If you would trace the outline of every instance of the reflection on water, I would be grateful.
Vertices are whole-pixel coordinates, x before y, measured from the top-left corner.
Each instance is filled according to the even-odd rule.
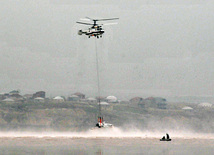
[[[190,139],[176,138],[169,142],[161,142],[156,138],[59,138],[61,137],[54,138],[48,137],[44,138],[26,137],[15,138],[11,137],[2,137],[0,140],[0,148],[1,154],[76,154],[80,155],[91,154],[99,155],[114,154],[212,154],[214,151],[214,139]]]

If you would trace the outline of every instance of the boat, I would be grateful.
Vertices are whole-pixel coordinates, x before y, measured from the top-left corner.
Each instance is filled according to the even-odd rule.
[[[171,140],[168,133],[166,133],[166,139],[164,135],[162,139],[159,140],[162,141],[171,141]]]
[[[171,141],[171,139],[160,139],[160,141]]]

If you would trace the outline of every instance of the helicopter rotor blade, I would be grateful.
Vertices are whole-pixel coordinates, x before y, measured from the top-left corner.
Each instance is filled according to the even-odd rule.
[[[95,19],[88,17],[84,17],[86,18],[93,21],[100,21],[113,20],[118,20],[120,18],[112,18],[100,19]]]
[[[94,20],[96,20],[89,17],[84,17],[86,18],[93,21]]]
[[[90,21],[90,19],[82,18],[79,20],[86,21]]]
[[[114,20],[118,20],[120,18],[109,18],[107,19],[96,19],[97,21],[101,21]]]
[[[101,24],[105,26],[106,25],[115,25],[119,23],[104,23],[106,24]]]
[[[94,24],[88,23],[81,22],[77,22],[75,23],[86,25],[92,25]]]

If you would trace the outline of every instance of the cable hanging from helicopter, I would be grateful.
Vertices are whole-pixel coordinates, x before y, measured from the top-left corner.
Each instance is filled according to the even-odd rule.
[[[119,18],[115,18],[99,19],[94,19],[87,17],[84,18],[79,20],[81,20],[90,21],[88,22],[92,21],[93,23],[80,22],[76,22],[76,23],[85,25],[89,25],[92,26],[87,29],[89,30],[80,30],[78,31],[78,35],[80,35],[84,34],[88,36],[89,38],[92,37],[101,38],[105,31],[104,30],[102,27],[104,25],[113,25],[118,23],[111,23],[99,24],[96,22],[101,21],[116,20],[120,19]]]

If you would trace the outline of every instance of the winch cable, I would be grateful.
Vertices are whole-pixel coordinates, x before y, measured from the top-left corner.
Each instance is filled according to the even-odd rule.
[[[97,43],[97,39],[95,36],[95,44],[96,58],[96,64],[97,78],[97,82],[98,96],[98,101],[99,111],[98,115],[100,115],[97,117],[101,117],[101,112],[100,97],[100,84],[99,69],[99,63],[98,58]]]

